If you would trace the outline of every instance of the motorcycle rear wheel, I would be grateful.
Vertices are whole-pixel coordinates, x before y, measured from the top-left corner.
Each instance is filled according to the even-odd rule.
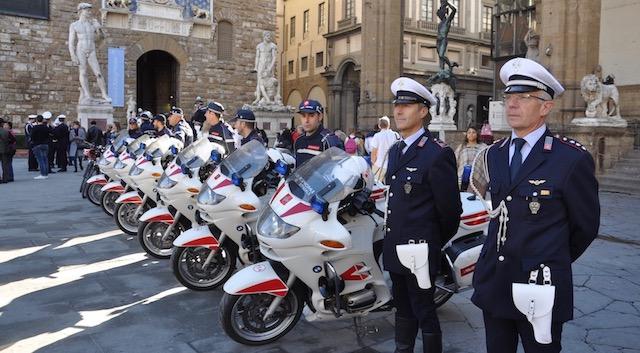
[[[190,289],[198,291],[203,291],[215,289],[226,282],[231,276],[235,270],[237,252],[222,244],[220,249],[206,269],[203,269],[202,266],[212,250],[205,247],[175,247],[171,256],[172,268],[175,277],[181,284]]]
[[[258,294],[236,295],[224,294],[220,303],[219,317],[222,326],[226,334],[235,341],[242,344],[255,346],[267,344],[275,341],[287,334],[295,325],[300,318],[304,305],[304,301],[302,297],[291,289],[284,298],[270,319],[265,322],[263,316],[275,297],[269,294]]]

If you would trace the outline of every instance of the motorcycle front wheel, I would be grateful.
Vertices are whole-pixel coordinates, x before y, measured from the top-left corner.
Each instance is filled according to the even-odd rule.
[[[135,214],[137,209],[139,205],[131,203],[121,203],[116,205],[114,212],[114,218],[116,223],[120,229],[125,233],[129,235],[135,235],[138,233],[139,221],[139,217],[149,208],[144,204],[142,211],[136,218]]]
[[[102,192],[101,198],[100,200],[100,204],[103,210],[107,215],[112,216],[113,216],[115,210],[116,204],[115,200],[116,201],[120,194],[116,192]]]
[[[221,299],[219,313],[222,326],[226,334],[235,341],[247,345],[262,345],[274,342],[286,334],[295,326],[301,315],[304,305],[304,299],[292,289],[283,299],[271,317],[265,321],[264,315],[275,297],[269,294],[232,295],[225,293]]]
[[[97,206],[101,206],[101,201],[103,192],[101,191],[102,185],[96,184],[89,184],[85,189],[86,196],[89,200],[92,203]]]
[[[186,287],[193,290],[200,291],[212,290],[223,284],[230,278],[234,271],[236,262],[237,252],[224,244],[223,243],[208,265],[204,267],[205,262],[212,250],[205,247],[175,247],[171,257],[173,274],[179,282]]]
[[[161,259],[168,259],[171,257],[173,249],[173,242],[187,227],[182,222],[178,220],[170,234],[163,240],[163,236],[169,225],[161,222],[139,222],[137,233],[140,244],[144,251],[153,257]]]

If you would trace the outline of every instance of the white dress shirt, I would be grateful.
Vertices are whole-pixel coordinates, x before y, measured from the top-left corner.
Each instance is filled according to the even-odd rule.
[[[522,160],[523,164],[524,162],[531,151],[533,147],[544,134],[546,130],[546,124],[543,124],[542,126],[523,137],[525,143],[521,149]],[[511,141],[509,149],[509,165],[515,152],[515,146],[513,143],[513,139],[519,137],[512,131]]]
[[[422,136],[425,132],[424,128],[420,128],[417,132],[402,140],[406,143],[406,145],[402,151],[402,154],[406,153],[408,149],[418,138]]]

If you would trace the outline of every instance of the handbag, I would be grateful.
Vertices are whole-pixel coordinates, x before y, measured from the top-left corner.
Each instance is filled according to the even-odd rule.
[[[429,271],[429,247],[425,240],[421,240],[418,244],[413,240],[409,240],[408,244],[404,244],[396,245],[396,250],[398,258],[401,264],[410,270],[412,274],[414,274],[417,280],[419,287],[423,289],[428,289],[432,287]]]
[[[552,342],[551,330],[553,305],[555,300],[555,287],[551,283],[551,272],[548,266],[542,268],[543,278],[543,285],[537,285],[538,270],[531,271],[528,283],[512,283],[512,295],[515,307],[523,314],[524,314],[533,327],[534,337],[537,342],[543,344],[548,344]]]

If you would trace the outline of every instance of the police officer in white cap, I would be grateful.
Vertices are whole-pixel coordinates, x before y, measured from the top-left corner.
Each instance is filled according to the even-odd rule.
[[[526,353],[553,353],[561,351],[561,336],[563,323],[573,318],[573,294],[571,264],[582,254],[598,234],[600,212],[597,181],[594,174],[594,162],[590,154],[582,144],[566,137],[556,138],[548,129],[545,122],[554,106],[554,99],[565,90],[552,74],[538,63],[528,59],[518,58],[509,61],[501,68],[500,77],[505,85],[504,97],[506,120],[512,128],[511,136],[495,143],[486,151],[491,199],[495,212],[502,216],[491,219],[488,235],[475,268],[472,301],[483,310],[486,335],[487,353],[516,353],[519,338]]]
[[[429,107],[437,102],[427,88],[410,78],[401,77],[392,82],[391,89],[394,95],[394,121],[402,139],[389,149],[386,182],[389,187],[387,219],[383,255],[385,269],[390,272],[394,302],[397,309],[395,319],[395,340],[397,353],[413,352],[416,335],[421,330],[423,341],[423,353],[442,353],[442,336],[434,300],[435,278],[439,270],[441,247],[456,233],[462,211],[458,188],[455,157],[452,149],[433,137],[424,127],[428,123]],[[427,243],[428,251],[423,252],[424,257],[417,259],[429,267],[421,266],[424,276],[428,277],[432,285],[419,284],[418,280],[399,258],[397,247],[413,243]]]
[[[58,172],[66,172],[68,164],[67,153],[69,146],[69,129],[66,123],[66,116],[62,114],[59,114],[56,119],[59,123],[52,129],[52,139],[55,157],[55,162],[59,168]]]
[[[38,164],[32,149],[31,133],[35,124],[37,115],[36,114],[32,114],[28,116],[28,120],[24,128],[27,147],[29,148],[28,155],[28,172],[34,171],[38,171]]]

